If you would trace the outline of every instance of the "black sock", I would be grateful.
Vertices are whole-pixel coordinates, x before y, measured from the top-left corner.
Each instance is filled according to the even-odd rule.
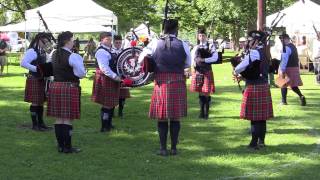
[[[101,114],[102,128],[108,128],[106,129],[110,128],[109,126],[109,122],[108,122],[111,115],[111,113],[110,109],[105,108],[101,108]]]
[[[125,101],[125,99],[124,98],[120,98],[119,101],[119,111],[122,111],[124,107]]]
[[[211,100],[211,96],[206,96],[208,97],[205,97],[206,99],[205,103],[206,101],[205,106],[205,117],[208,118],[210,105]]]
[[[170,121],[170,129],[171,145],[171,149],[172,149],[176,150],[176,146],[178,143],[179,134],[180,130],[180,121]]]
[[[37,127],[38,124],[37,119],[37,106],[32,106],[31,104],[30,108],[30,112],[32,121],[32,126],[33,128]]]
[[[266,121],[261,121],[260,126],[261,130],[260,128],[261,133],[259,139],[260,139],[260,143],[264,144],[265,142],[266,128]]]
[[[299,97],[303,96],[299,88],[297,87],[292,87],[292,89]]]
[[[167,141],[168,127],[168,123],[167,121],[163,122],[158,121],[158,130],[160,142],[160,149],[162,150],[166,150],[167,148]]]
[[[281,88],[282,100],[283,103],[286,103],[287,101],[287,88]]]
[[[44,124],[43,117],[43,113],[44,109],[43,106],[37,106],[37,113],[38,121],[38,125],[43,125]]]
[[[257,123],[256,121],[251,121],[251,130],[252,138],[250,143],[249,146],[253,147],[257,146],[258,138],[258,130],[259,132],[258,128]]]
[[[202,117],[203,119],[204,115],[204,111],[205,99],[204,98],[206,97],[202,96],[199,95],[199,99],[200,111],[200,117]]]
[[[64,145],[64,136],[63,125],[61,124],[56,124],[54,125],[55,127],[55,133],[57,141],[59,148],[61,148],[63,151]]]
[[[65,148],[67,149],[71,149],[72,147],[72,129],[73,129],[72,125],[63,124],[64,138]]]
[[[108,121],[108,125],[111,129],[113,127],[112,120],[113,120],[114,110],[116,108],[112,107],[114,108],[110,109],[110,115]]]

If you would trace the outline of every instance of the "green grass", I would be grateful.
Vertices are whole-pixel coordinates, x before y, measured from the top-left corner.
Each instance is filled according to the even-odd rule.
[[[301,90],[306,97],[308,105],[304,107],[299,106],[298,97],[290,90],[288,94],[288,106],[280,106],[280,90],[273,88],[272,93],[275,118],[268,123],[268,130],[266,140],[267,148],[254,152],[247,150],[246,146],[251,138],[248,132],[249,122],[244,120],[239,120],[239,112],[241,100],[241,93],[231,77],[231,66],[228,62],[221,65],[214,65],[216,92],[212,97],[213,101],[209,121],[202,121],[198,119],[198,99],[196,93],[188,93],[188,117],[183,119],[179,146],[180,154],[175,157],[160,157],[155,155],[158,145],[158,138],[156,130],[156,122],[149,120],[147,116],[152,89],[152,85],[131,90],[132,98],[127,100],[124,119],[115,118],[114,123],[117,129],[105,135],[99,132],[100,123],[99,114],[100,107],[90,101],[93,80],[87,79],[82,80],[82,118],[74,123],[73,145],[82,148],[83,153],[66,155],[57,153],[54,132],[35,132],[20,126],[31,122],[28,111],[29,105],[23,101],[25,80],[23,76],[24,70],[16,65],[10,65],[9,74],[0,78],[0,180],[23,179],[131,179],[137,180],[144,179],[276,179],[320,179],[320,153],[320,115],[319,111],[320,103],[320,93],[319,86],[314,85],[314,76],[310,73],[301,75],[305,84]],[[46,122],[50,125],[54,122],[52,118],[46,118]]]

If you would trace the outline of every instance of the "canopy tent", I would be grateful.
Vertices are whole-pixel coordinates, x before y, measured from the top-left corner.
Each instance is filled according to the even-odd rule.
[[[320,6],[310,0],[304,0],[304,3],[300,0],[289,7],[284,9],[280,11],[282,13],[278,16],[285,14],[281,21],[277,24],[277,27],[285,27],[288,34],[298,33],[309,34],[315,34],[315,33],[312,26],[314,24],[319,30],[320,28]],[[274,13],[274,14],[267,16],[266,21],[267,26],[270,27],[272,22],[276,17],[279,13]]]
[[[46,22],[51,32],[59,32],[68,30],[74,32],[92,32],[111,31],[111,28],[106,28],[106,26],[117,26],[117,18],[112,11],[106,9],[100,6],[91,0],[54,0],[47,4],[34,9],[28,10],[25,13],[26,21],[17,24],[0,27],[0,31],[37,32],[45,30],[42,22],[40,21],[38,13],[39,12],[41,13],[43,18]]]
[[[141,24],[136,28],[134,29],[135,33],[139,36],[149,36],[148,28],[146,24],[143,23]],[[156,33],[154,31],[150,30],[150,35],[151,37],[155,36]]]
[[[49,28],[51,32],[56,32],[69,31],[78,33],[93,32],[111,31],[111,27],[106,27],[98,25],[83,25],[76,23],[66,23],[68,22],[63,23],[60,21],[48,21],[47,23]],[[45,28],[43,24],[37,20],[35,21],[26,21],[15,24],[0,27],[0,31],[7,32],[11,31],[16,32],[40,32],[45,30]]]

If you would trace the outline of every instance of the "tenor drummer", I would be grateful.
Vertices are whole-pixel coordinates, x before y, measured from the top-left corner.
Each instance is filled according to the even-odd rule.
[[[150,106],[149,117],[158,121],[158,130],[160,142],[160,151],[156,154],[163,156],[167,156],[169,153],[167,149],[167,137],[170,124],[171,149],[170,154],[175,156],[177,153],[177,146],[180,129],[180,118],[187,116],[187,104],[186,81],[184,74],[185,68],[189,68],[191,64],[190,50],[187,44],[177,38],[178,28],[178,20],[170,19],[164,21],[164,36],[157,40],[152,41],[142,52],[139,58],[139,62],[142,63],[147,54],[152,56],[154,61],[155,67],[154,75],[155,83]]]
[[[53,38],[51,34],[47,33],[38,33],[32,41],[21,62],[21,66],[29,70],[27,77],[25,89],[25,94],[24,101],[31,103],[30,107],[30,111],[32,123],[32,129],[37,131],[41,131],[48,130],[48,128],[45,124],[43,120],[44,102],[46,101],[45,92],[45,80],[43,76],[43,69],[41,70],[40,66],[44,65],[47,60],[47,55],[52,49],[52,42]]]
[[[120,87],[121,77],[116,74],[116,58],[112,54],[110,50],[112,46],[112,34],[109,32],[102,32],[100,35],[100,45],[97,50],[95,55],[96,59],[96,71],[94,80],[93,85],[93,90],[91,100],[101,105],[101,112],[100,116],[101,122],[101,127],[100,132],[107,132],[114,128],[112,121],[114,108],[119,104]]]
[[[119,104],[118,111],[118,115],[119,117],[123,117],[123,111],[125,103],[125,100],[128,98],[130,98],[130,93],[129,88],[125,87],[120,87]],[[113,51],[118,55],[123,51],[122,44],[122,36],[120,35],[115,35],[114,38],[113,47]]]

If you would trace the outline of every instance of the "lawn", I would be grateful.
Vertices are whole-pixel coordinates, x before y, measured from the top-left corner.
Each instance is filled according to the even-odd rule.
[[[246,147],[250,139],[248,132],[249,122],[239,119],[240,104],[242,95],[237,86],[232,80],[230,63],[225,63],[221,65],[214,65],[216,92],[212,97],[213,101],[211,108],[209,121],[198,120],[198,99],[196,93],[188,93],[188,116],[182,120],[179,149],[180,155],[173,157],[160,157],[154,154],[158,148],[158,138],[156,128],[156,122],[149,120],[147,116],[153,84],[131,90],[132,98],[127,101],[123,120],[115,116],[114,122],[116,129],[110,133],[100,133],[99,106],[90,101],[92,86],[92,81],[89,77],[81,81],[82,91],[82,109],[81,120],[74,122],[73,145],[82,148],[82,152],[78,154],[61,154],[57,152],[54,132],[36,132],[24,127],[30,123],[29,111],[29,104],[23,102],[25,79],[23,75],[25,71],[16,64],[9,65],[9,74],[0,78],[0,180],[25,179],[91,179],[132,179],[136,180],[145,179],[274,179],[320,179],[320,117],[320,87],[315,85],[313,74],[305,72],[302,76],[304,84],[301,91],[307,97],[307,107],[300,107],[298,97],[290,90],[288,94],[288,106],[280,106],[280,89],[272,88],[273,105],[275,118],[268,123],[268,130],[266,140],[267,147],[258,151],[250,151]],[[54,121],[50,118],[45,118],[46,122],[51,125]]]

